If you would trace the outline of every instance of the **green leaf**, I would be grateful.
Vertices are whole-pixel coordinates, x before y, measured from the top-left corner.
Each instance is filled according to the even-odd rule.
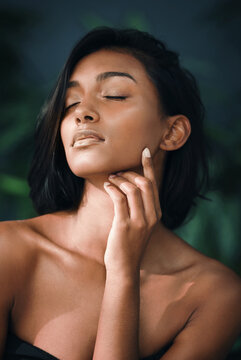
[[[0,190],[4,192],[5,193],[15,195],[28,197],[29,192],[29,188],[27,182],[24,180],[20,178],[16,177],[6,174],[0,174]]]
[[[81,18],[81,22],[82,26],[88,30],[90,30],[93,28],[100,26],[108,26],[113,27],[114,25],[114,24],[99,16],[95,14],[91,13],[85,13]]]

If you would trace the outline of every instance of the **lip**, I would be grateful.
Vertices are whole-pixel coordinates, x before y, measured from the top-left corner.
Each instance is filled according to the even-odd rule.
[[[76,132],[73,137],[72,146],[74,146],[76,142],[81,143],[85,140],[96,140],[93,142],[97,142],[104,141],[104,139],[102,135],[94,130],[90,129],[84,129]]]
[[[84,138],[82,139],[78,139],[74,142],[73,147],[74,148],[76,148],[86,146],[93,144],[95,144],[103,142],[104,141],[96,138]]]

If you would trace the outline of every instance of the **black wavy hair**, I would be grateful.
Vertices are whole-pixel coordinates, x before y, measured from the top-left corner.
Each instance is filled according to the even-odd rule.
[[[192,206],[196,205],[195,198],[199,197],[206,200],[211,200],[203,195],[210,188],[210,179],[208,162],[210,147],[206,138],[203,125],[205,110],[201,100],[199,90],[195,79],[191,73],[180,65],[178,53],[168,49],[165,44],[150,34],[139,30],[130,28],[120,29],[103,26],[95,28],[86,34],[74,47],[58,79],[55,87],[51,93],[38,118],[35,136],[35,150],[28,178],[30,189],[30,196],[38,213],[43,214],[59,211],[77,209],[82,199],[84,179],[76,176],[72,173],[67,163],[60,135],[60,125],[64,112],[65,97],[68,81],[75,66],[80,59],[89,54],[101,49],[110,49],[131,54],[143,64],[149,77],[158,90],[160,103],[165,115],[170,116],[180,114],[187,116],[190,122],[192,131],[186,143],[180,148],[174,151],[168,151],[165,166],[161,188],[159,189],[161,209],[163,214],[161,221],[168,228],[173,230],[183,224]]]

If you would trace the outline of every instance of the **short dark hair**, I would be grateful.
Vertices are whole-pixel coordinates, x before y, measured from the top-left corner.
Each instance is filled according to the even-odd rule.
[[[210,180],[208,164],[208,152],[210,148],[204,130],[203,122],[205,113],[196,81],[192,74],[180,65],[179,56],[176,52],[169,50],[165,44],[150,34],[136,29],[120,29],[103,26],[94,29],[87,33],[74,47],[59,77],[56,85],[43,108],[38,118],[35,139],[36,146],[28,178],[30,189],[30,196],[38,213],[43,214],[64,210],[72,210],[77,209],[82,199],[84,179],[76,176],[72,173],[68,165],[60,135],[60,124],[64,114],[65,97],[68,81],[75,66],[80,59],[89,54],[102,49],[108,49],[116,51],[120,51],[131,54],[143,64],[149,77],[158,90],[159,98],[164,114],[168,116],[180,114],[187,116],[190,122],[192,131],[185,144],[180,148],[174,151],[168,151],[165,166],[161,188],[159,192],[162,211],[162,223],[168,228],[173,230],[183,224],[192,206],[196,204],[194,199],[198,197],[208,200],[204,195],[210,185]]]

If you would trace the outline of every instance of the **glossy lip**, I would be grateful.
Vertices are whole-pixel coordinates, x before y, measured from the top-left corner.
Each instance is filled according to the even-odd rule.
[[[73,143],[73,148],[83,147],[86,146],[93,144],[102,143],[100,142],[104,141],[96,138],[82,138],[84,139],[80,139],[76,140],[74,144]]]
[[[95,142],[104,141],[103,135],[99,133],[94,130],[87,129],[85,130],[80,130],[75,133],[73,138],[72,145],[73,146],[74,146],[76,142],[81,140],[90,139],[95,140]]]

